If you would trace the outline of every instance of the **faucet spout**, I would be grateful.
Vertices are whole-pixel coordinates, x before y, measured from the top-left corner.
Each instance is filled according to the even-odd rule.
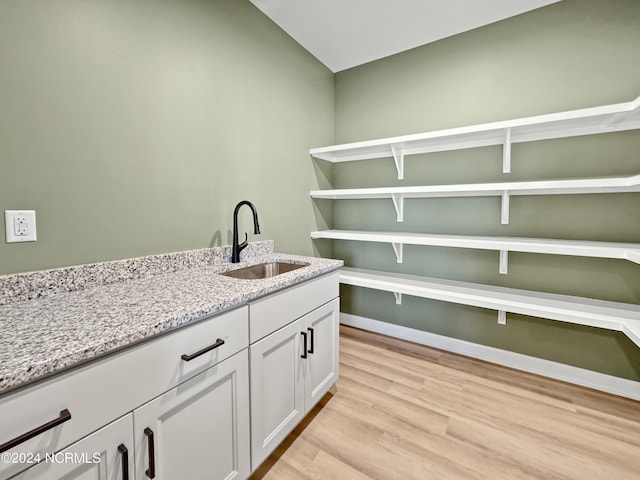
[[[231,263],[240,263],[240,253],[248,244],[248,234],[245,233],[245,240],[241,243],[239,243],[238,236],[238,212],[243,205],[249,206],[252,212],[254,227],[254,234],[259,234],[260,230],[257,211],[253,204],[246,200],[242,200],[236,206],[233,215],[233,241]]]

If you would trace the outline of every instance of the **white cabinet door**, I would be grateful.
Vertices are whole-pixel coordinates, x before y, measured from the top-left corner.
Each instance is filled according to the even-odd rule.
[[[335,299],[250,346],[251,390],[251,401],[252,467],[254,471],[287,436],[328,390],[338,377],[338,351],[339,299]]]
[[[133,428],[132,415],[128,414],[61,451],[55,454],[43,455],[40,463],[12,478],[14,480],[133,480]]]
[[[304,365],[305,389],[305,413],[309,411],[327,392],[337,379],[339,372],[339,298],[334,300],[303,317],[308,334],[308,349],[307,360]]]
[[[302,376],[302,368],[301,357],[304,353],[302,335],[307,333],[301,318],[250,346],[251,390],[251,447],[252,467],[256,469],[293,429],[304,416],[304,380]]]
[[[179,479],[200,480],[244,479],[250,474],[249,432],[248,351],[244,350],[208,369],[134,411],[135,459],[136,480],[144,480],[150,478],[161,480],[175,480]]]

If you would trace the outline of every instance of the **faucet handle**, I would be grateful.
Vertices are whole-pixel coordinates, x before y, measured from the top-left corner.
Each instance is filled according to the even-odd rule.
[[[239,252],[248,246],[248,235],[245,231],[245,239],[243,242],[238,244],[238,252]]]

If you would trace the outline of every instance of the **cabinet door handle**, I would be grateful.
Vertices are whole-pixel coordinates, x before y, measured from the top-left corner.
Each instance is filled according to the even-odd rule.
[[[71,415],[68,409],[63,409],[60,413],[58,417],[44,424],[9,441],[1,445],[0,446],[0,453],[7,451],[30,439],[35,437],[71,419]]]
[[[225,341],[219,338],[218,338],[215,343],[206,347],[201,350],[189,355],[184,353],[180,358],[185,361],[190,361],[204,354],[221,346],[225,344]]]
[[[129,480],[129,471],[128,454],[128,450],[124,444],[120,444],[118,447],[118,451],[119,451],[121,455],[122,467],[122,480]]]
[[[148,427],[144,428],[144,433],[147,438],[148,447],[148,451],[149,467],[145,472],[146,476],[151,479],[155,478],[155,462],[154,439],[154,434],[152,430]]]
[[[310,327],[309,326],[308,330],[310,334],[310,347],[307,353],[314,354],[314,329]]]
[[[304,339],[303,352],[301,356],[301,358],[305,359],[309,358],[307,356],[307,333],[305,332],[300,332]]]

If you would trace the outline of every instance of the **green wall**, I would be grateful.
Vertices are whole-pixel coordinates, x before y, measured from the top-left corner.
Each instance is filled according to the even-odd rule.
[[[405,263],[397,265],[390,246],[348,242],[309,241],[308,231],[330,227],[446,233],[527,236],[639,242],[638,194],[512,198],[511,225],[500,226],[497,198],[409,200],[403,223],[396,223],[391,201],[310,201],[309,189],[465,182],[634,174],[640,172],[640,134],[633,132],[514,145],[512,174],[501,175],[501,150],[495,147],[408,157],[403,182],[396,181],[392,160],[384,159],[335,165],[309,160],[308,147],[363,140],[626,101],[640,95],[640,3],[633,0],[566,0],[554,5],[334,75],[245,0],[7,0],[0,3],[0,209],[36,209],[39,239],[37,243],[0,245],[0,274],[188,249],[229,244],[233,205],[246,198],[257,204],[263,235],[251,238],[275,239],[277,251],[343,257],[348,265],[622,301],[640,303],[640,268],[629,262],[511,253],[508,276],[497,274],[497,252],[405,246]],[[397,307],[391,294],[344,288],[344,311],[633,379],[640,379],[640,358],[637,348],[622,335],[511,314],[507,326],[497,326],[495,312],[408,297]],[[242,211],[242,228],[250,232],[248,211]]]
[[[553,5],[340,73],[335,76],[336,144],[629,101],[640,95],[640,2],[633,0],[565,0]],[[406,200],[404,223],[397,223],[391,200],[334,201],[334,229],[402,231],[640,242],[639,194],[608,194],[525,197],[511,198],[510,225],[501,225],[499,198],[467,198]],[[497,312],[404,296],[402,305],[397,307],[392,294],[357,288],[343,288],[343,310],[349,313],[539,357],[640,381],[640,352],[623,334],[510,314],[506,326],[497,325]],[[513,145],[512,174],[501,174],[502,152],[500,146],[412,156],[405,158],[405,181],[398,181],[391,158],[336,164],[333,171],[335,188],[458,183],[628,175],[640,173],[640,132],[627,132]],[[334,256],[344,259],[349,266],[415,274],[640,304],[640,266],[626,261],[518,253],[509,254],[509,275],[498,275],[498,252],[405,245],[403,264],[397,264],[391,245],[334,241]]]
[[[36,209],[38,242],[25,244],[0,244],[0,274],[229,244],[234,204],[245,198],[254,202],[259,212],[263,235],[255,239],[274,239],[278,251],[309,255],[315,251],[307,233],[331,220],[331,206],[317,210],[307,193],[330,180],[331,170],[308,161],[308,146],[334,142],[333,74],[246,0],[2,0],[0,10],[0,209]],[[242,228],[252,232],[247,208],[242,217]]]

